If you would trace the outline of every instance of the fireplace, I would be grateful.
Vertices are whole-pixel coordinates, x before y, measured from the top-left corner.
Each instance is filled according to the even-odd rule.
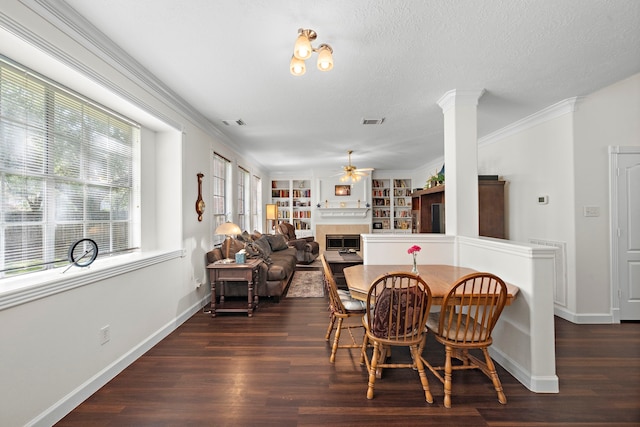
[[[352,249],[356,251],[360,251],[360,234],[327,234],[326,237],[326,247],[325,245],[327,251],[336,251]]]
[[[327,241],[326,236],[349,236],[351,237],[356,236],[360,238],[360,236],[371,232],[371,224],[369,218],[369,223],[363,224],[351,224],[347,223],[335,224],[330,224],[322,223],[316,224],[315,231],[315,240],[320,244],[320,254],[328,250],[326,245]],[[360,249],[359,253],[363,247],[361,241],[359,239]],[[330,251],[337,251],[341,248],[335,248]]]

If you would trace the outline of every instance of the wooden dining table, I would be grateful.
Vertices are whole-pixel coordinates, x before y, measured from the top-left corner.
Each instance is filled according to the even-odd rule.
[[[429,286],[432,296],[432,304],[437,305],[441,304],[445,296],[456,282],[460,278],[468,274],[477,272],[478,271],[470,268],[450,265],[438,264],[432,265],[418,265],[419,276],[424,279]],[[357,266],[348,267],[343,270],[346,283],[352,297],[359,300],[366,301],[370,286],[377,277],[389,272],[400,271],[411,272],[412,265],[355,265]],[[512,284],[506,283],[508,295],[506,304],[510,305],[517,296],[519,288]]]
[[[432,297],[432,305],[441,305],[443,299],[459,278],[478,271],[470,268],[440,264],[438,265],[421,265],[417,266],[419,274],[429,286]],[[369,289],[376,278],[386,273],[399,271],[408,272],[412,269],[412,265],[357,265],[343,269],[347,286],[352,297],[366,302]],[[510,305],[517,295],[519,288],[506,282],[508,292],[506,305]],[[391,349],[386,346],[382,346],[380,360],[385,360],[390,354]],[[383,370],[379,367],[376,372],[376,377],[380,378]]]

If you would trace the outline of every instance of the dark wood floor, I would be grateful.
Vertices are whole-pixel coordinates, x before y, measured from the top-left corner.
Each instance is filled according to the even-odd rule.
[[[366,400],[366,373],[355,350],[340,350],[335,365],[328,363],[329,347],[323,338],[328,321],[327,304],[323,298],[290,298],[276,304],[264,300],[253,318],[231,313],[214,318],[202,312],[194,316],[62,420],[59,426],[384,426],[640,426],[640,323],[613,325],[576,325],[556,318],[557,373],[560,379],[560,394],[538,394],[530,392],[499,366],[499,372],[508,400],[506,405],[499,404],[490,382],[482,374],[471,371],[454,373],[452,409],[444,409],[442,385],[429,373],[429,379],[435,402],[426,404],[416,371],[404,369],[387,370],[377,384],[374,400]],[[443,349],[431,339],[425,354],[431,361],[442,360]],[[400,351],[392,355],[398,359],[410,356]]]

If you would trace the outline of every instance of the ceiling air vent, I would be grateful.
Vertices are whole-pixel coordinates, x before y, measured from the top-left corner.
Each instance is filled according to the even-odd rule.
[[[243,126],[247,124],[241,119],[236,119],[234,120],[225,120],[221,121],[226,125],[229,126]]]
[[[383,123],[385,119],[385,118],[372,119],[368,119],[364,118],[363,120],[362,118],[362,124],[365,125],[378,125]]]

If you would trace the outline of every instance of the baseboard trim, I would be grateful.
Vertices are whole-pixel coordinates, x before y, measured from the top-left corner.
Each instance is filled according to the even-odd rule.
[[[610,314],[602,313],[578,314],[557,306],[554,306],[554,315],[575,324],[608,324],[619,323],[616,319],[615,313]]]
[[[79,405],[114,378],[125,369],[154,346],[170,334],[179,326],[186,321],[206,305],[208,297],[204,297],[175,318],[166,324],[153,334],[133,348],[128,352],[88,380],[28,423],[27,426],[41,427],[47,427],[55,424]]]
[[[493,347],[489,348],[490,355],[495,362],[499,364],[528,389],[533,392],[538,393],[559,393],[559,380],[557,375],[545,376],[544,377],[532,375],[531,372],[525,369],[511,360],[505,357],[503,353]]]

